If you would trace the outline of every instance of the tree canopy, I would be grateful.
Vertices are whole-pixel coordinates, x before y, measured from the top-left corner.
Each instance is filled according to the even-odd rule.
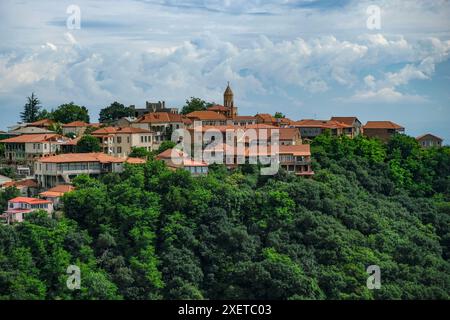
[[[101,146],[98,138],[95,137],[91,135],[85,135],[80,138],[80,139],[77,144],[76,150],[80,153],[100,152],[101,150]]]
[[[27,97],[27,102],[24,106],[24,108],[23,112],[21,112],[20,116],[23,122],[28,123],[34,122],[38,120],[39,120],[39,116],[41,107],[41,103],[37,97],[33,92],[31,96]]]
[[[376,140],[361,137],[354,139],[322,135],[312,143],[315,176],[311,180],[280,171],[276,176],[260,176],[256,166],[243,166],[231,171],[220,165],[211,166],[208,176],[194,177],[184,170],[171,171],[161,162],[152,159],[141,165],[126,165],[124,173],[110,173],[98,179],[81,175],[73,181],[77,189],[63,196],[64,218],[50,219],[36,213],[23,223],[10,226],[0,225],[0,298],[5,299],[350,299],[449,299],[450,285],[450,231],[450,148],[420,149],[407,136],[396,136],[387,146]],[[68,291],[65,285],[66,269],[69,264],[78,265],[82,271],[81,291]],[[378,265],[381,271],[381,290],[367,289],[367,266]]]
[[[53,120],[64,124],[76,121],[82,121],[88,123],[90,122],[89,112],[86,107],[77,105],[72,102],[60,105],[56,109],[51,111],[49,117]]]
[[[134,114],[134,110],[130,107],[126,107],[122,104],[118,102],[113,102],[108,107],[101,109],[99,116],[99,119],[100,123],[104,123],[109,124],[121,118],[126,117],[132,116]]]
[[[186,100],[186,102],[181,111],[181,114],[188,114],[195,111],[204,111],[209,107],[213,105],[213,103],[210,103],[203,100],[199,98],[193,97],[192,97],[188,100]]]

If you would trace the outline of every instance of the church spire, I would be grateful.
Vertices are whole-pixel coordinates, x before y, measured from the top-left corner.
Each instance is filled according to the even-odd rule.
[[[234,118],[237,114],[237,108],[234,107],[234,95],[232,89],[231,89],[229,81],[228,80],[226,91],[225,89],[224,96],[224,106],[228,108],[229,109],[229,113],[228,114],[230,118]]]

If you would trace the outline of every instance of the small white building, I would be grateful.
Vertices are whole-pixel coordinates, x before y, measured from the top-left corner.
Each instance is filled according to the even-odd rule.
[[[52,202],[48,200],[34,198],[22,197],[17,197],[8,201],[8,207],[6,211],[0,216],[8,224],[15,222],[22,222],[26,214],[36,211],[41,210],[46,211],[50,217],[54,210]]]

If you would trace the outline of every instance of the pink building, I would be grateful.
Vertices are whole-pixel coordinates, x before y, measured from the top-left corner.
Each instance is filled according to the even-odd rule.
[[[49,216],[53,213],[53,205],[51,201],[42,199],[22,197],[18,197],[12,199],[8,201],[8,208],[0,217],[6,220],[6,223],[17,222],[23,222],[25,214],[33,212],[39,210],[43,210],[47,212]]]

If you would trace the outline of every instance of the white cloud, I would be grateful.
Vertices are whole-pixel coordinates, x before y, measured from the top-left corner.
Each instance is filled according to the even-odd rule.
[[[232,81],[242,100],[251,94],[266,95],[284,91],[289,87],[300,89],[314,93],[324,92],[332,88],[344,87],[356,91],[349,101],[379,100],[392,102],[407,101],[420,101],[420,97],[403,93],[401,88],[413,80],[426,80],[432,77],[436,64],[448,59],[450,43],[434,38],[411,43],[400,37],[389,38],[384,36],[362,37],[356,42],[338,40],[332,36],[319,37],[307,40],[301,38],[276,42],[264,36],[255,39],[246,49],[207,33],[176,46],[164,48],[153,47],[128,50],[106,48],[100,50],[82,46],[71,33],[65,33],[66,42],[57,46],[49,43],[29,53],[0,55],[0,89],[3,95],[34,90],[54,103],[70,99],[88,105],[101,106],[113,100],[120,100],[130,104],[141,104],[147,99],[165,99],[179,102],[194,95],[217,101],[225,81]],[[396,63],[407,62],[399,71],[382,71],[387,65],[387,55]],[[380,70],[376,76],[372,74],[361,75],[360,70],[368,66]],[[395,50],[403,47],[401,53]]]

